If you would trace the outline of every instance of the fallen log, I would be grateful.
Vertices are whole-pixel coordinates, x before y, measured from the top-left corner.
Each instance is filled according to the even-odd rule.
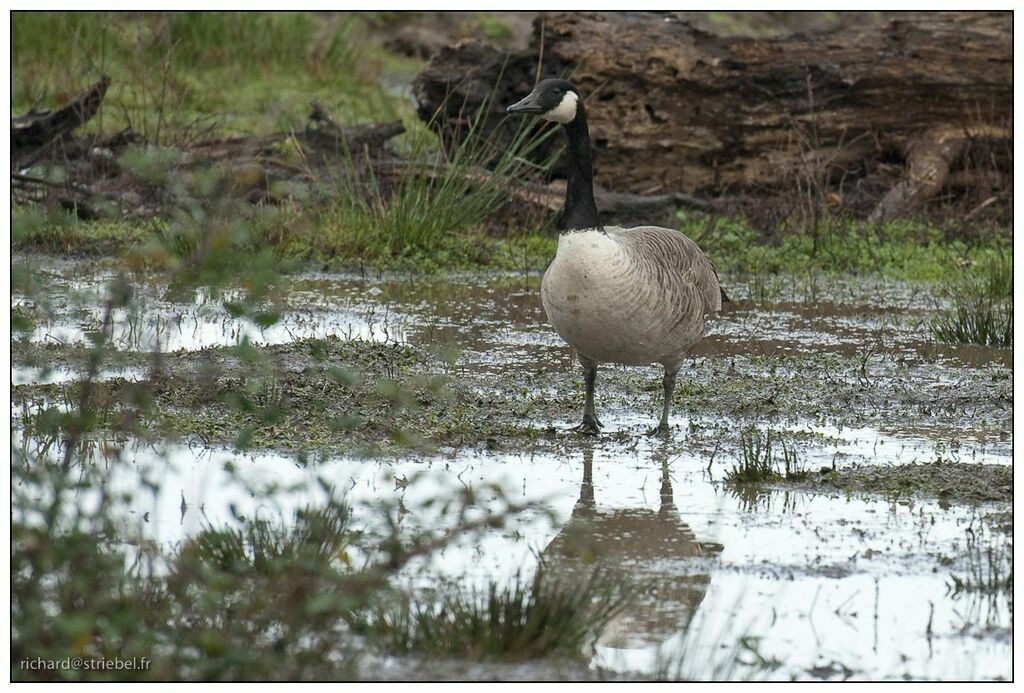
[[[608,187],[633,193],[679,191],[690,194],[763,193],[793,188],[795,181],[814,181],[821,199],[865,177],[879,174],[896,163],[908,170],[907,179],[889,197],[902,199],[901,211],[917,207],[944,185],[943,169],[954,170],[968,147],[944,149],[945,168],[923,163],[922,147],[913,143],[935,138],[928,133],[960,131],[966,144],[976,140],[972,132],[1003,140],[1012,136],[1012,15],[1007,12],[920,12],[883,15],[879,27],[768,39],[717,37],[697,30],[670,13],[595,13],[553,12],[539,16],[529,50],[505,52],[467,41],[440,51],[413,83],[420,116],[442,130],[442,140],[460,142],[471,118],[484,118],[484,131],[500,145],[510,143],[520,122],[507,120],[503,108],[532,89],[543,44],[542,77],[569,76],[587,97],[596,179]],[[562,144],[554,138],[532,156],[540,162]],[[1011,158],[1005,154],[990,164],[1008,174]],[[922,167],[932,167],[934,179],[921,183]],[[883,216],[896,206],[889,200],[877,215]]]
[[[972,141],[980,137],[1001,138],[1010,138],[1010,133],[1002,131],[992,132],[991,128],[956,129],[935,128],[910,141],[906,146],[906,171],[904,177],[892,187],[878,203],[868,219],[874,222],[881,222],[916,211],[929,199],[935,196],[950,180],[950,173],[953,166],[961,157]]]
[[[63,107],[55,111],[34,111],[19,117],[11,117],[11,170],[18,170],[27,166],[37,159],[46,148],[87,122],[97,113],[110,84],[110,78],[104,75],[100,80],[78,95]]]
[[[305,126],[301,131],[272,133],[268,135],[237,137],[200,143],[189,148],[189,158],[193,162],[272,158],[278,157],[281,145],[291,140],[303,147],[305,160],[324,164],[337,161],[338,157],[365,156],[377,158],[383,155],[385,142],[405,131],[404,125],[399,121],[384,123],[372,123],[346,127],[339,126],[318,101],[314,100]]]

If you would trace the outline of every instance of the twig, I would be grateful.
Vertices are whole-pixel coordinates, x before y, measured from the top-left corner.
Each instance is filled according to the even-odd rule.
[[[963,221],[969,221],[981,211],[997,201],[1000,196],[996,195],[988,198],[981,203],[963,217]]]
[[[535,78],[535,85],[539,82],[542,69],[544,50],[545,19],[545,18],[542,14],[541,16],[541,20],[539,44],[539,52]]]

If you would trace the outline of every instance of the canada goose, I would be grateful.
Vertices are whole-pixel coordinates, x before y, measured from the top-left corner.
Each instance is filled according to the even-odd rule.
[[[594,399],[597,365],[603,362],[637,365],[663,364],[664,405],[659,425],[650,432],[667,435],[670,409],[677,373],[686,353],[703,337],[706,317],[719,312],[725,297],[715,268],[694,241],[675,230],[651,226],[628,228],[602,226],[593,194],[593,169],[586,110],[576,86],[562,79],[541,81],[527,97],[507,108],[508,113],[533,114],[562,125],[568,139],[568,176],[564,206],[559,218],[560,233],[556,255],[543,277],[540,297],[549,320],[562,339],[577,350],[584,371],[585,405],[580,430],[596,434],[602,425],[595,414]]]

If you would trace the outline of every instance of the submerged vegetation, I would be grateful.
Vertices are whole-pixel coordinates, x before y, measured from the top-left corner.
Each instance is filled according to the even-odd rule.
[[[983,526],[968,528],[966,532],[965,563],[964,569],[951,575],[948,588],[956,595],[964,593],[979,593],[991,596],[1012,596],[1013,586],[1013,543],[1012,536],[994,535]]]
[[[1014,558],[1012,532],[994,531],[984,523],[972,523],[965,530],[964,542],[961,548],[959,565],[950,575],[947,582],[947,591],[951,598],[958,603],[958,614],[960,618],[960,628],[965,632],[991,631],[999,628],[1000,614],[1013,612],[1013,564]]]
[[[752,429],[740,433],[737,461],[725,472],[724,481],[742,491],[761,490],[762,485],[787,483],[798,488],[820,491],[839,490],[852,494],[875,494],[889,498],[937,498],[944,503],[1008,502],[1013,498],[1012,467],[996,464],[983,464],[942,460],[922,463],[914,462],[889,465],[859,464],[811,470],[799,462],[794,441],[786,442],[785,437],[770,430],[762,432]]]

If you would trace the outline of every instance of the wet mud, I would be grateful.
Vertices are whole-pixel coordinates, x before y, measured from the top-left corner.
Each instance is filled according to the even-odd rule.
[[[933,463],[878,466],[856,466],[811,475],[807,480],[797,483],[802,487],[820,491],[836,490],[848,493],[873,493],[892,498],[933,497],[948,503],[977,503],[991,501],[1013,502],[1013,470],[1010,466],[946,462],[938,461]]]

